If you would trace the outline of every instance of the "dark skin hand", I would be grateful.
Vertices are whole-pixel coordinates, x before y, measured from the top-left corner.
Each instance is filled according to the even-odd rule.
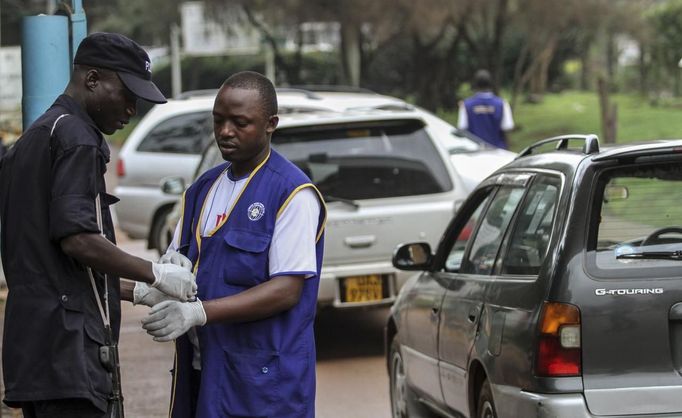
[[[202,301],[208,323],[227,322],[247,322],[267,318],[288,310],[295,306],[299,301],[302,291],[305,278],[301,276],[279,276],[237,294],[214,300]]]
[[[152,270],[151,262],[129,254],[121,250],[105,238],[96,233],[80,233],[62,239],[60,243],[62,251],[82,264],[104,273],[133,279],[150,284],[155,280]],[[129,301],[133,301],[132,292],[135,284],[131,282],[121,282],[121,299]]]

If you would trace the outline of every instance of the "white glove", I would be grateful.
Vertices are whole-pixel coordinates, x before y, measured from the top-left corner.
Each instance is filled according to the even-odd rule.
[[[176,301],[165,301],[160,303],[152,308],[147,318],[142,320],[142,326],[155,341],[162,342],[170,341],[175,339],[187,332],[191,327],[206,325],[207,318],[201,301],[197,300],[196,302],[191,302],[183,303]]]
[[[195,276],[189,271],[175,264],[166,264],[152,263],[152,269],[155,280],[150,286],[157,289],[170,296],[174,297],[183,302],[194,298],[197,292],[197,286]]]
[[[192,262],[186,256],[176,251],[170,250],[162,255],[159,260],[159,264],[174,264],[182,267],[190,271],[192,270]]]
[[[146,306],[151,307],[163,301],[170,300],[178,300],[156,289],[145,283],[141,282],[136,282],[133,293],[133,304],[136,305],[141,304]]]

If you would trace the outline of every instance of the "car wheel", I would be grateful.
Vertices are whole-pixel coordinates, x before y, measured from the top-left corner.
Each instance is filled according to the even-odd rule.
[[[390,381],[390,394],[392,418],[427,418],[433,415],[420,403],[415,393],[407,386],[406,374],[398,340],[397,335],[393,339],[391,344],[389,357],[390,361],[389,377]]]
[[[152,230],[150,236],[150,248],[154,248],[158,250],[159,255],[163,255],[166,251],[172,239],[173,232],[168,229],[166,220],[172,209],[172,206],[161,209],[156,217],[152,226]]]
[[[495,408],[490,385],[486,378],[482,384],[479,394],[477,413],[477,418],[497,418],[496,410]]]

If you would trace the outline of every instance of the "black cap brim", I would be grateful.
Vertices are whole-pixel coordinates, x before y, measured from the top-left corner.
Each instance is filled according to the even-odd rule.
[[[162,104],[167,102],[167,100],[157,87],[152,81],[143,79],[130,73],[121,72],[117,72],[118,76],[126,87],[139,98],[152,103]]]

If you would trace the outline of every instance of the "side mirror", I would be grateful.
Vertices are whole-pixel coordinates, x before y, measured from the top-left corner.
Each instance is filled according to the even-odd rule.
[[[402,244],[397,246],[393,254],[392,263],[395,268],[408,271],[420,270],[424,270],[428,269],[433,258],[430,245],[424,242],[420,242],[416,243]]]
[[[625,186],[613,185],[609,185],[605,187],[603,199],[607,203],[611,201],[618,200],[626,200],[629,196],[629,189]]]
[[[181,195],[185,190],[185,180],[181,177],[168,177],[161,180],[161,188],[164,193],[174,195]]]

